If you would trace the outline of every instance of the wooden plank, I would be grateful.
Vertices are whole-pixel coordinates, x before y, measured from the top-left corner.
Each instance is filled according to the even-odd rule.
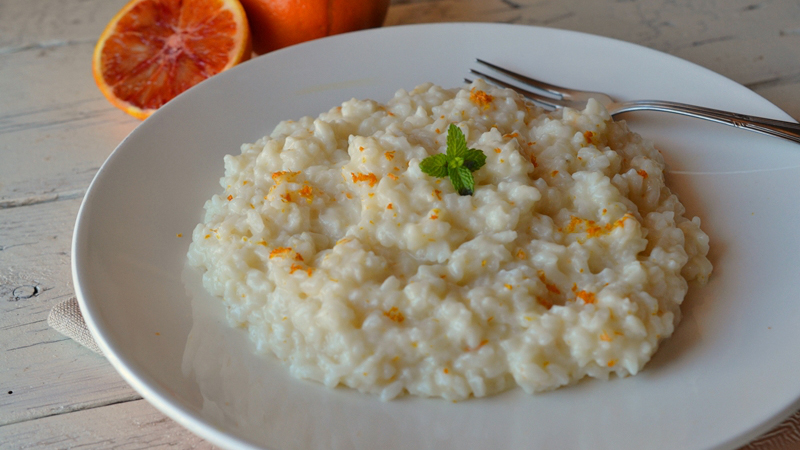
[[[81,196],[100,165],[122,139],[140,122],[110,105],[96,87],[91,74],[91,55],[93,44],[84,43],[37,51],[26,51],[0,55],[0,94],[3,104],[0,114],[0,152],[3,162],[0,166],[0,208],[32,203],[50,199],[57,195]]]
[[[748,86],[756,92],[772,102],[778,106],[798,121],[800,121],[800,75],[792,77],[786,77],[777,79],[773,82],[769,81]]]
[[[102,97],[91,76],[91,54],[97,38],[110,18],[125,4],[127,0],[71,0],[56,2],[45,0],[0,3],[0,58],[0,89],[3,105],[0,115],[0,151],[3,155],[3,162],[0,166],[0,209],[62,198],[80,197],[100,165],[115,147],[139,122],[114,108]]]
[[[139,122],[109,105],[94,85],[91,73],[91,55],[95,43],[106,24],[128,0],[32,0],[22,2],[0,1],[0,87],[2,110],[0,114],[0,152],[3,162],[0,166],[0,208],[52,200],[56,198],[81,196],[99,166],[115,147]]]
[[[104,358],[93,353],[48,327],[46,320],[50,310],[56,303],[73,295],[70,266],[71,230],[81,199],[72,199],[15,208],[0,210],[0,354],[0,424],[8,424],[115,402],[141,398],[124,381]]]
[[[144,400],[138,400],[56,416],[0,427],[0,433],[3,437],[0,443],[0,449],[34,448],[53,449],[71,448],[92,449],[181,449],[216,449],[216,447],[196,436],[159,412]]]
[[[796,2],[780,2],[741,0],[723,2],[700,2],[695,10],[678,9],[672,6],[672,17],[665,18],[670,22],[670,36],[665,36],[665,40],[658,39],[655,47],[723,74],[745,85],[779,77],[798,75],[797,61],[800,56],[800,35],[797,31],[800,23],[800,5]]]
[[[109,20],[128,0],[61,0],[56,2],[51,0],[27,0],[23,1],[0,1],[0,15],[3,19],[0,23],[0,54],[23,51],[47,49],[79,42],[87,42],[93,45]]]

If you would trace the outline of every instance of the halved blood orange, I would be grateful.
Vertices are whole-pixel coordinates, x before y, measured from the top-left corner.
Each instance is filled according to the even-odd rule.
[[[100,89],[111,103],[133,116],[144,119],[165,103],[196,84],[251,57],[251,39],[247,19],[239,0],[132,0],[110,21],[96,45],[93,58],[93,75]]]

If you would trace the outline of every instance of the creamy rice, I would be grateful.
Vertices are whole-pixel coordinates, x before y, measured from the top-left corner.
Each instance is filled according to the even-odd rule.
[[[713,268],[707,258],[708,237],[700,228],[699,218],[686,219],[684,207],[664,184],[665,163],[654,145],[612,119],[600,103],[591,101],[583,112],[569,109],[546,114],[509,90],[495,89],[479,80],[464,89],[446,89],[427,83],[409,92],[400,89],[386,105],[369,100],[351,100],[317,117],[281,122],[269,136],[242,147],[240,156],[225,156],[224,192],[207,201],[205,221],[196,227],[188,256],[192,265],[204,269],[203,286],[226,304],[231,325],[246,328],[260,353],[276,355],[296,377],[318,381],[329,387],[344,385],[388,399],[404,393],[455,400],[489,395],[518,385],[528,393],[555,389],[589,376],[602,379],[638,373],[678,322],[689,279],[705,283]],[[421,173],[418,163],[427,156],[445,151],[447,128],[452,122],[464,132],[468,145],[487,154],[486,165],[474,173],[476,188],[473,196],[460,196],[448,181]]]

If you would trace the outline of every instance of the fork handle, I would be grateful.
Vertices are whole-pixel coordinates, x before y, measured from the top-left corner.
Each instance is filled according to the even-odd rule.
[[[703,107],[674,102],[653,100],[644,100],[642,101],[619,102],[613,112],[614,115],[624,112],[649,110],[679,114],[711,121],[732,126],[738,128],[786,139],[800,144],[800,124],[791,122],[778,120],[735,113]]]

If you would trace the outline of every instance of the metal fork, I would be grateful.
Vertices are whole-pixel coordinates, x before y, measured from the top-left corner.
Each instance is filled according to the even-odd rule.
[[[565,88],[540,81],[482,60],[477,58],[477,62],[505,75],[512,79],[541,91],[547,94],[540,94],[507,82],[492,76],[470,68],[470,72],[481,77],[486,81],[502,87],[509,88],[523,95],[544,109],[551,110],[568,107],[582,110],[591,97],[603,104],[612,116],[626,112],[637,111],[658,111],[678,114],[707,120],[763,134],[786,139],[800,144],[800,124],[766,118],[752,116],[675,102],[655,100],[645,100],[621,102],[613,99],[606,94]],[[466,78],[467,83],[472,81]]]

